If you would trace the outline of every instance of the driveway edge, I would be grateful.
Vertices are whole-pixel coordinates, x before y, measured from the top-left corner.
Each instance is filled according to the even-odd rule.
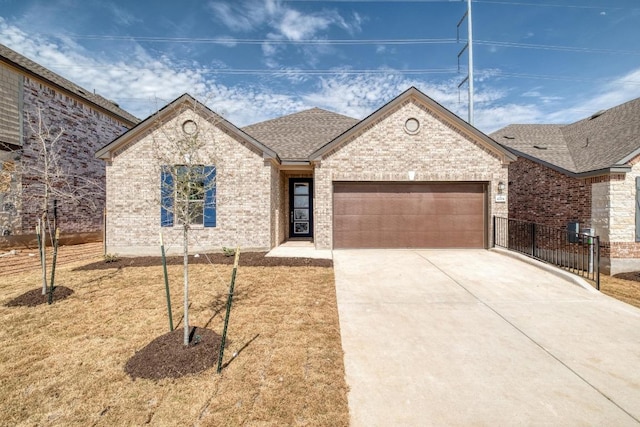
[[[502,255],[511,257],[538,267],[548,272],[573,284],[595,293],[601,293],[582,278],[559,268],[519,253],[500,248],[494,248],[496,247],[488,249],[491,251]]]

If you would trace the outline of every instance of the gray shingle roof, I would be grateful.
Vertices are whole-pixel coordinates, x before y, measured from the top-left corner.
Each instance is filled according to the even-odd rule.
[[[538,125],[534,124],[524,125],[510,125],[489,135],[499,143],[516,151],[558,167],[572,173],[579,174],[620,166],[629,161],[631,156],[640,152],[640,97],[631,101],[597,113],[584,119],[568,125]]]
[[[335,113],[317,108],[307,110],[247,126],[241,129],[245,132],[275,151],[282,160],[308,160],[308,156],[317,149],[331,141],[355,125],[359,120]]]
[[[128,112],[122,109],[114,103],[103,97],[81,87],[64,78],[7,47],[0,43],[0,61],[8,63],[28,73],[36,76],[83,99],[89,103],[119,117],[124,121],[134,124],[138,123],[140,120]]]

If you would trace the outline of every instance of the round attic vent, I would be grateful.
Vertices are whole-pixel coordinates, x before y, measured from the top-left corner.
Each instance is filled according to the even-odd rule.
[[[195,134],[198,128],[197,124],[192,120],[186,120],[182,125],[182,129],[185,134],[190,135],[191,135]]]
[[[405,123],[404,128],[406,132],[413,135],[418,133],[420,128],[420,122],[415,118],[408,118]]]

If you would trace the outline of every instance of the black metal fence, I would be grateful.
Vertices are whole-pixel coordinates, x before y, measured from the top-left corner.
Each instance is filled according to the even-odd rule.
[[[596,289],[600,289],[600,242],[599,237],[566,229],[560,229],[530,222],[493,216],[493,238],[494,246],[501,247],[527,255],[534,258],[557,266],[596,283]]]

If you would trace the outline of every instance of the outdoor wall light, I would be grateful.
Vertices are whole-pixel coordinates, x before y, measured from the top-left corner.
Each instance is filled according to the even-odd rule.
[[[503,194],[505,189],[505,185],[504,182],[500,181],[497,186],[498,194]]]

